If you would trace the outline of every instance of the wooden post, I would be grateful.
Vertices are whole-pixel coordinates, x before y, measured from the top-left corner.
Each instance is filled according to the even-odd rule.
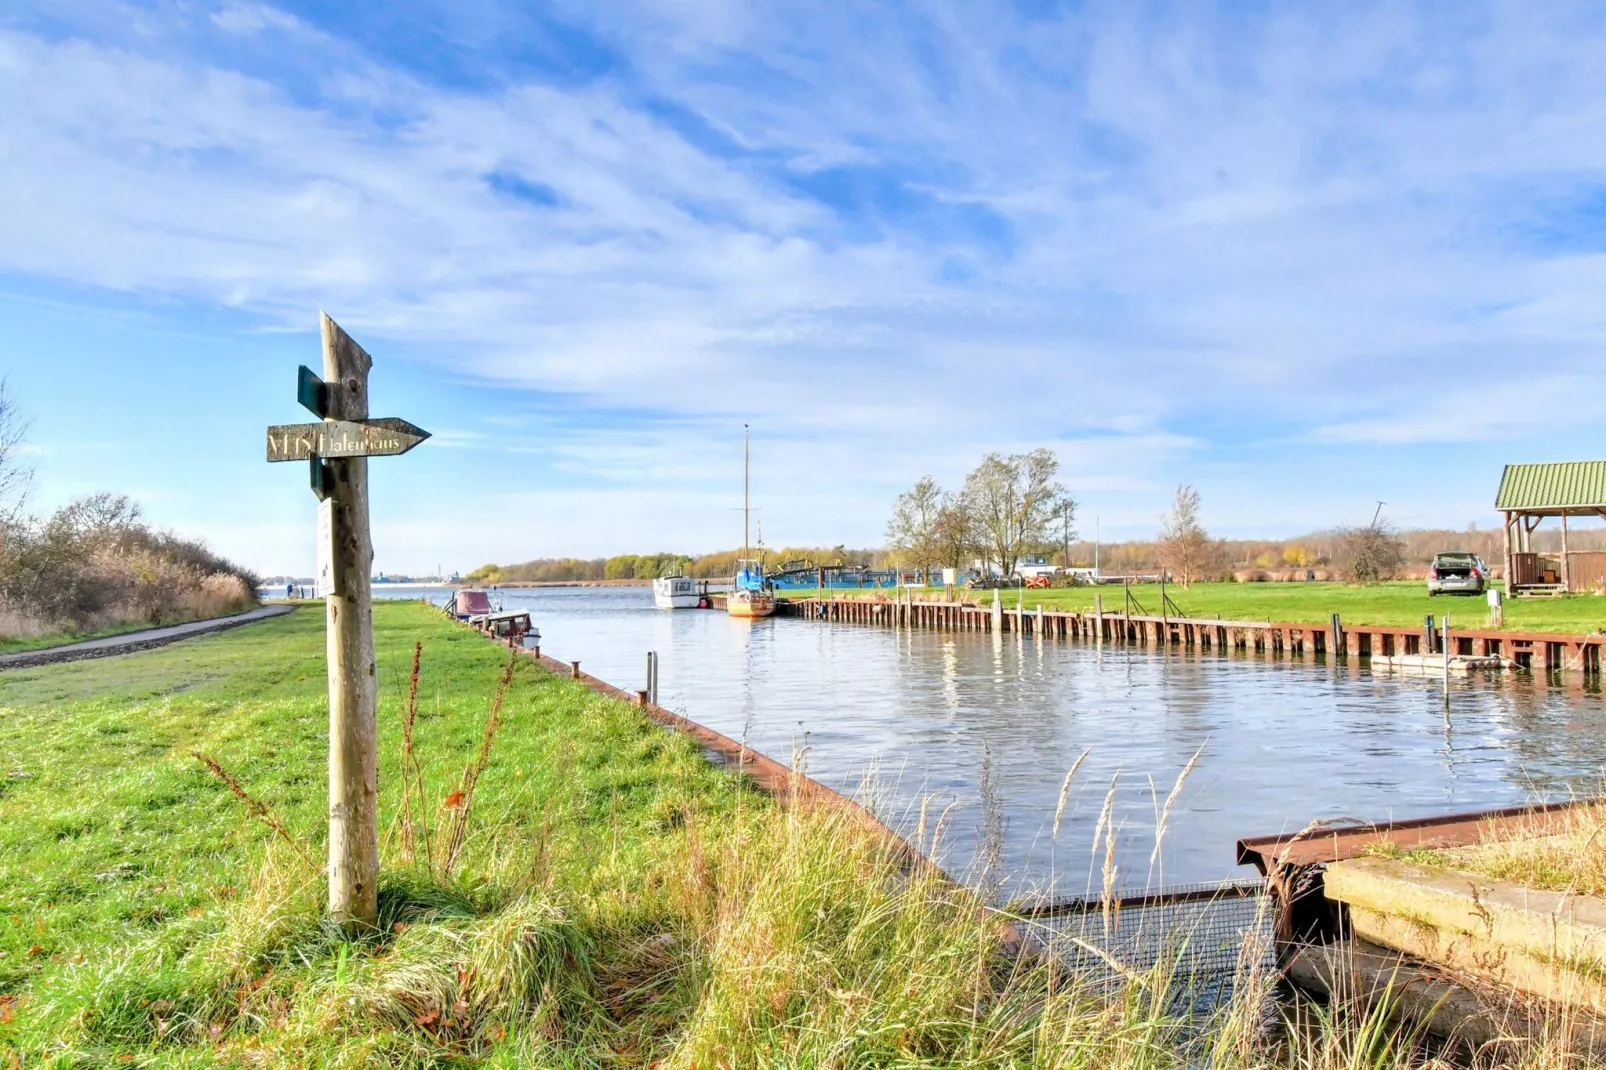
[[[1444,700],[1447,706],[1450,698],[1450,661],[1451,655],[1450,617],[1447,613],[1442,619],[1442,643],[1444,650],[1443,682]]]
[[[1505,562],[1505,593],[1508,598],[1514,595],[1513,584],[1512,513],[1504,512],[1503,542]]]
[[[1568,524],[1567,515],[1564,510],[1561,515],[1562,573],[1561,579],[1564,591],[1568,593],[1572,591],[1570,579],[1570,564],[1568,540]]]
[[[370,584],[373,553],[370,531],[366,457],[327,458],[331,492],[319,508],[327,511],[332,588],[327,597],[326,653],[329,696],[329,802],[328,909],[335,922],[349,929],[372,928],[377,922],[377,692]],[[321,314],[324,377],[329,393],[329,419],[358,421],[368,416],[368,377],[372,364],[370,356],[326,314]]]

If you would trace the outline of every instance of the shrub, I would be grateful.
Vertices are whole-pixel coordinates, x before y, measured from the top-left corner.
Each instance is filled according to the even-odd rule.
[[[1334,534],[1335,562],[1340,576],[1348,582],[1366,584],[1393,578],[1404,562],[1405,550],[1404,544],[1392,526],[1381,520],[1375,520],[1371,525],[1339,528]]]
[[[201,542],[154,530],[144,522],[138,505],[122,495],[100,494],[70,503],[45,520],[9,520],[0,534],[0,628],[10,635],[63,630],[87,630],[124,622],[164,623],[222,614],[251,605],[258,582],[257,576],[210,551]]]

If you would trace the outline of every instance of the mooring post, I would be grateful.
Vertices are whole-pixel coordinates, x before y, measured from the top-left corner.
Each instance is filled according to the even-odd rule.
[[[1450,633],[1450,618],[1447,613],[1442,619],[1442,644],[1444,649],[1443,658],[1443,683],[1445,703],[1448,707],[1450,696],[1450,660],[1451,656]]]
[[[1329,645],[1335,665],[1340,654],[1345,652],[1341,641],[1342,637],[1342,631],[1340,614],[1332,613],[1330,623],[1330,640]]]
[[[1425,654],[1432,654],[1436,643],[1435,624],[1434,616],[1430,613],[1425,615],[1424,626]]]
[[[1094,608],[1095,618],[1095,639],[1098,644],[1102,644],[1104,637],[1104,627],[1102,603],[1102,592],[1095,592]]]
[[[326,496],[320,504],[320,534],[327,534],[331,587],[326,600],[326,648],[329,701],[329,776],[328,907],[333,920],[346,927],[372,928],[377,922],[378,851],[377,846],[377,691],[370,583],[373,554],[370,528],[366,456],[326,458]],[[361,421],[368,416],[368,380],[372,358],[325,313],[320,315],[327,420]]]

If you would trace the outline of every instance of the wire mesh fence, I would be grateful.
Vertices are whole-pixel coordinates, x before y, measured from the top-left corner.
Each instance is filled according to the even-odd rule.
[[[1020,925],[1092,985],[1119,985],[1141,975],[1152,977],[1159,966],[1167,977],[1174,1000],[1197,1012],[1207,1012],[1229,1001],[1239,980],[1272,968],[1274,956],[1270,902],[1259,881],[1233,881],[1172,887],[1145,895],[1105,900],[1090,898],[1039,906],[1020,912]]]

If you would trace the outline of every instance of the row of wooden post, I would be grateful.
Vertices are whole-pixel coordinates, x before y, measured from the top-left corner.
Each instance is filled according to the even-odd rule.
[[[1245,650],[1292,654],[1330,654],[1357,657],[1431,654],[1445,650],[1435,625],[1427,620],[1421,629],[1392,626],[1346,626],[1335,613],[1326,624],[1287,622],[1238,622],[1105,612],[1098,594],[1092,612],[1045,611],[1040,605],[1028,610],[1023,603],[1005,611],[996,600],[991,607],[951,602],[925,602],[906,597],[895,600],[831,599],[781,602],[782,613],[843,622],[968,632],[1012,632],[1023,635],[1152,646],[1181,646],[1201,649]],[[1600,672],[1602,637],[1495,633],[1471,630],[1450,635],[1451,654],[1475,656],[1502,656],[1535,670]]]

